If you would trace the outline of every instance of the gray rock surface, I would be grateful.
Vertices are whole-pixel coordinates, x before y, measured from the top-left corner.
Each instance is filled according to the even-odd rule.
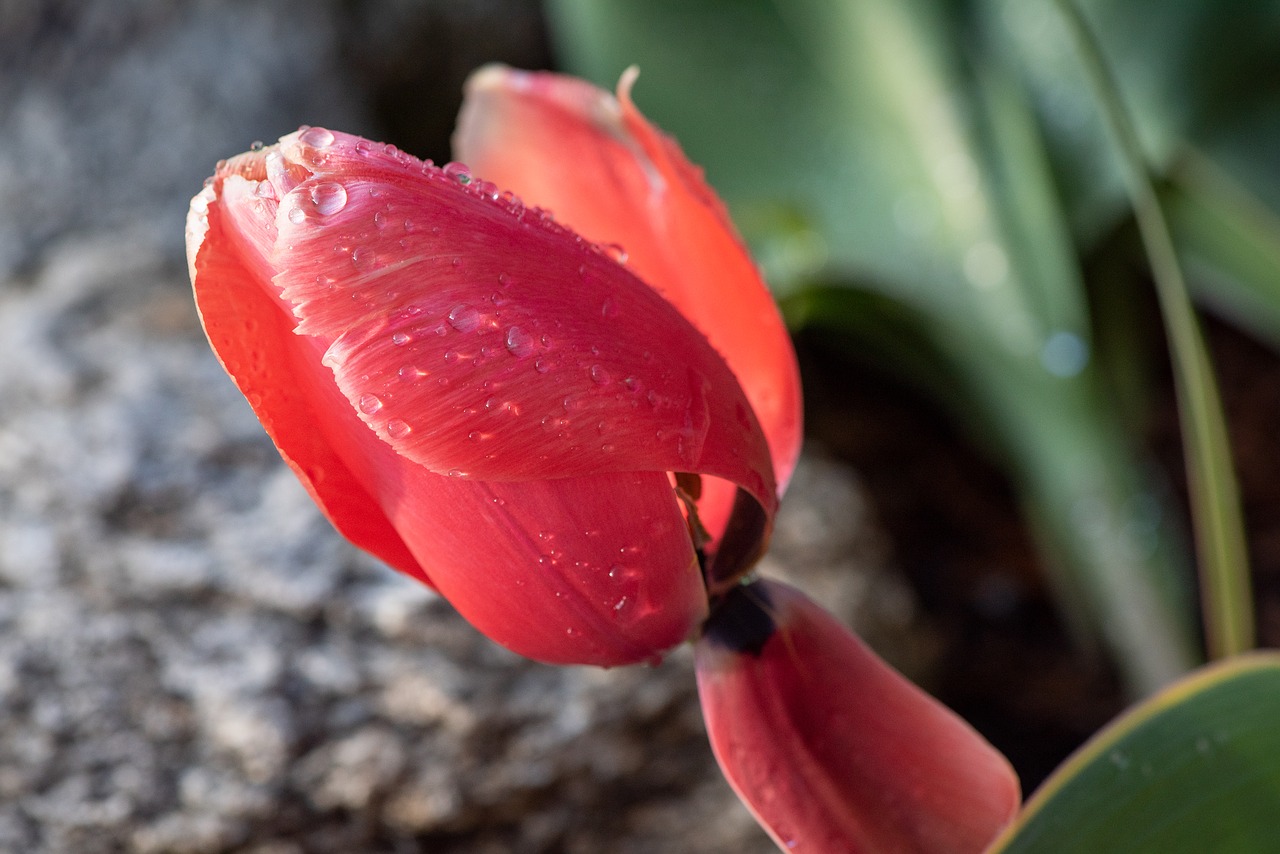
[[[404,44],[379,52],[375,39],[430,30],[369,21],[353,46],[341,3],[136,3],[0,3],[0,797],[0,851],[25,852],[538,852],[762,852],[774,850],[720,778],[705,742],[687,649],[656,668],[556,668],[527,663],[481,638],[428,590],[357,553],[332,532],[287,470],[204,343],[193,310],[179,244],[186,202],[217,159],[308,120],[362,129],[373,85],[344,69],[340,56],[394,57],[413,54]],[[828,461],[811,457],[798,473],[765,571],[789,573],[875,639],[896,643],[911,618],[910,601],[889,573],[855,477]],[[511,3],[469,3],[467,21],[510,20]],[[406,17],[412,4],[387,4],[387,15]],[[428,3],[432,21],[455,19]]]

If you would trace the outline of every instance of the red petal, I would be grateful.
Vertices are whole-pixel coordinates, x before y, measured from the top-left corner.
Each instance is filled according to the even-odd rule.
[[[313,369],[312,355],[292,331],[293,322],[268,295],[261,278],[260,245],[253,236],[227,227],[225,211],[215,195],[224,182],[220,181],[195,198],[188,223],[188,253],[197,307],[213,350],[252,407],[286,461],[328,518],[349,540],[398,569],[427,581],[426,575],[364,485],[343,460],[339,448],[352,447],[349,438],[356,429],[367,432],[350,407],[325,405],[324,382]]]
[[[674,142],[655,129],[633,105],[628,94],[634,74],[623,75],[618,99],[583,81],[555,74],[522,72],[491,65],[472,75],[454,141],[456,154],[485,179],[555,212],[557,218],[595,242],[623,246],[629,268],[673,303],[712,342],[738,378],[768,438],[779,489],[783,489],[794,466],[802,436],[799,376],[792,347],[773,300],[717,197]]]
[[[286,161],[305,166],[315,173],[282,195],[275,257],[276,283],[300,320],[297,332],[316,336],[328,346],[323,360],[362,419],[399,453],[435,472],[492,480],[528,480],[635,471],[704,473],[730,480],[755,495],[771,514],[776,500],[767,445],[736,380],[716,351],[671,305],[620,266],[571,233],[484,188],[466,186],[441,170],[340,133],[319,156],[290,137],[281,143]]]
[[[728,780],[781,847],[794,851],[899,852],[958,854],[982,851],[1019,808],[1019,782],[1006,760],[966,723],[882,662],[840,623],[793,588],[763,581],[734,591],[714,614],[696,648],[699,690],[712,747]]]
[[[700,570],[679,508],[664,474],[636,473],[522,483],[478,481],[434,476],[408,464],[398,492],[389,478],[379,490],[385,507],[443,595],[476,627],[496,641],[529,658],[552,663],[617,665],[652,660],[687,638],[706,615],[706,603]]]

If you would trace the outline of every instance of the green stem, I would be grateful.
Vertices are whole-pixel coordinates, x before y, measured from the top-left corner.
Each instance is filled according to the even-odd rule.
[[[1121,101],[1119,92],[1090,28],[1073,0],[1057,0],[1117,148],[1140,234],[1148,255],[1169,342],[1184,444],[1200,577],[1208,656],[1215,659],[1245,651],[1254,645],[1253,607],[1241,508],[1219,393],[1199,323],[1188,294],[1167,221],[1152,184],[1137,133]]]

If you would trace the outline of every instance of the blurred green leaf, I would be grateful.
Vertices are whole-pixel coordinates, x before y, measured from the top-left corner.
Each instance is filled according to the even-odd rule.
[[[1144,854],[1151,851],[1160,854],[1253,854],[1275,850],[1280,836],[1280,672],[1280,654],[1269,652],[1238,657],[1203,669],[1127,712],[1095,736],[1055,772],[1031,798],[1013,827],[989,850],[989,854]]]
[[[796,0],[792,2],[556,0],[550,4],[555,31],[568,65],[607,86],[627,64],[640,63],[642,74],[634,95],[643,109],[678,138],[726,198],[751,243],[761,250],[774,289],[789,300],[791,319],[837,331],[854,346],[894,349],[893,338],[921,343],[922,360],[898,345],[895,368],[917,380],[940,366],[952,382],[931,382],[977,438],[1006,462],[1074,625],[1110,644],[1135,691],[1148,691],[1188,668],[1194,662],[1194,612],[1184,589],[1189,574],[1175,526],[1126,441],[1121,423],[1102,390],[1075,253],[1037,120],[1022,82],[1006,65],[1011,52],[992,49],[989,32],[969,17],[970,5],[932,0]],[[849,287],[864,297],[844,299],[805,289],[814,280]]]
[[[1180,252],[1190,272],[1190,281],[1197,300],[1272,346],[1280,349],[1280,217],[1201,155],[1187,154],[1176,163],[1161,190],[1161,199],[1169,217]]]

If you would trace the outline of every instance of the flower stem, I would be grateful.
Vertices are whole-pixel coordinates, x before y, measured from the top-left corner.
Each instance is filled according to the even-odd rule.
[[[1254,646],[1253,605],[1241,508],[1220,397],[1200,325],[1192,305],[1165,216],[1153,186],[1140,142],[1097,42],[1074,0],[1056,0],[1114,141],[1140,233],[1150,264],[1169,343],[1184,445],[1198,561],[1207,650],[1211,659],[1240,653]]]

